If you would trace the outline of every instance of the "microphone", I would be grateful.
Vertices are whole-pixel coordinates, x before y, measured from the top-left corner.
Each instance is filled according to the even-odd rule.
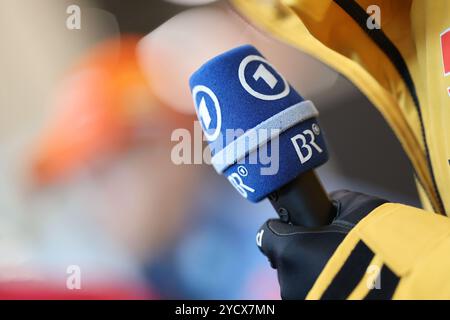
[[[329,159],[323,134],[317,120],[318,112],[313,103],[302,98],[261,54],[257,49],[250,45],[245,45],[233,49],[213,58],[198,69],[190,78],[190,86],[196,111],[211,152],[211,162],[218,173],[224,175],[242,196],[253,202],[258,202],[268,197],[282,221],[307,227],[316,227],[328,224],[334,219],[335,210],[324,189],[314,172],[315,168],[325,163]]]

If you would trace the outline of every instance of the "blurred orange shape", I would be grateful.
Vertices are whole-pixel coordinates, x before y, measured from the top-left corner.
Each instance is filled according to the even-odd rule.
[[[151,98],[146,82],[136,61],[135,49],[140,37],[129,35],[107,41],[97,46],[86,54],[81,61],[66,77],[57,92],[55,100],[55,113],[49,124],[45,129],[37,144],[36,152],[32,160],[33,175],[37,183],[46,183],[62,177],[75,170],[98,154],[105,154],[119,149],[125,145],[129,139],[133,122],[139,121],[139,117],[152,112],[155,103]]]

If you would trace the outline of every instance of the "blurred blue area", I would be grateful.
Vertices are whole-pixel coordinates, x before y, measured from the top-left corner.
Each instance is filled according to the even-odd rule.
[[[212,177],[202,195],[196,198],[201,200],[193,207],[192,219],[172,246],[163,252],[147,266],[146,273],[150,286],[164,298],[183,299],[256,299],[279,298],[279,290],[275,270],[271,269],[267,260],[260,252],[255,243],[255,235],[261,224],[268,218],[273,217],[275,213],[268,202],[264,201],[258,204],[252,204],[241,198],[235,190],[225,180],[221,181]]]

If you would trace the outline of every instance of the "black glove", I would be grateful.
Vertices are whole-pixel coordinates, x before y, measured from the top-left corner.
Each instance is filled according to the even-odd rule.
[[[279,283],[281,290],[281,298],[286,299],[304,299],[327,262],[346,235],[359,221],[376,208],[388,201],[356,192],[341,190],[329,194],[336,209],[336,217],[330,225],[313,229],[287,224],[277,219],[269,220],[260,228],[256,238],[258,246],[268,258],[273,268],[277,269]]]

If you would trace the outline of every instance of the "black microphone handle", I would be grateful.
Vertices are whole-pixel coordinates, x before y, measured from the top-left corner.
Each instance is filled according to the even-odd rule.
[[[282,221],[292,223],[292,224],[311,228],[327,225],[331,223],[335,216],[335,209],[314,170],[310,170],[298,176],[298,177],[269,195],[269,199]]]

